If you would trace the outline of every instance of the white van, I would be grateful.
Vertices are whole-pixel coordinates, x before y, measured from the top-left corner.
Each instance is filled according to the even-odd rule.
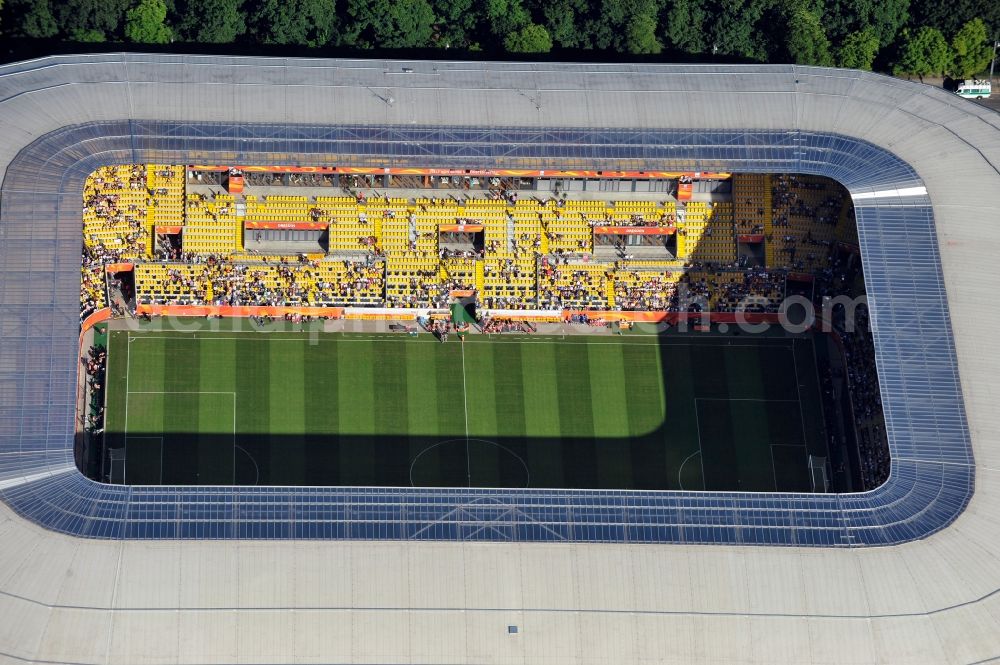
[[[956,92],[960,97],[971,99],[986,99],[990,97],[991,93],[991,82],[988,80],[964,80],[958,86]]]

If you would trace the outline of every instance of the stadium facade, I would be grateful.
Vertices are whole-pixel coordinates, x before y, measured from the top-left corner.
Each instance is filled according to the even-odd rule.
[[[939,90],[860,72],[790,67],[518,64],[292,60],[125,55],[47,58],[0,68],[3,184],[0,197],[2,292],[0,475],[0,660],[62,662],[616,662],[634,660],[689,662],[974,662],[1000,656],[1000,521],[996,516],[998,418],[993,403],[1000,361],[992,343],[1000,318],[992,300],[997,281],[990,250],[1000,235],[1000,115]],[[832,176],[848,187],[856,208],[893,467],[888,483],[867,494],[822,496],[701,493],[381,490],[321,488],[154,488],[104,486],[84,478],[73,465],[82,181],[97,165],[132,162],[378,165],[795,172]]]

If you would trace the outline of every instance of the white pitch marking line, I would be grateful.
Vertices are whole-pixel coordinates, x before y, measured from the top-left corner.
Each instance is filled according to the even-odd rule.
[[[733,344],[686,342],[671,343],[649,342],[625,342],[619,339],[607,339],[603,337],[596,337],[582,341],[587,335],[575,336],[535,336],[519,338],[519,341],[507,341],[487,336],[489,344],[548,344],[555,343],[597,345],[648,346],[687,347],[703,346],[733,348],[760,348],[764,346],[791,349],[791,347],[781,343],[767,344]],[[171,340],[179,339],[228,341],[249,339],[249,336],[237,337],[221,337],[210,334],[199,337],[155,336],[135,336],[131,341],[144,339]],[[374,338],[357,336],[337,338],[330,341],[343,342],[369,342],[373,341],[400,342],[404,340],[404,336],[397,337],[391,336]],[[407,344],[440,344],[436,339],[406,339]],[[270,338],[269,341],[279,341],[302,342],[308,338],[300,336],[295,338],[276,337]],[[567,341],[571,339],[581,339],[581,341]]]
[[[800,414],[800,421],[803,437],[803,445],[808,447],[808,440],[804,416],[801,399],[801,387],[796,355],[793,341],[791,351],[793,358],[793,363],[798,401],[798,406]]]
[[[126,358],[126,402],[124,412],[125,417],[124,432],[123,431],[124,438],[123,445],[124,449],[123,456],[123,484],[126,484],[125,470],[127,467],[128,418],[129,392],[130,364],[130,349],[132,340],[131,333],[127,333]]]
[[[702,490],[707,492],[707,478],[704,469],[704,457],[702,447],[700,431],[700,415],[698,405],[698,397],[694,401],[695,406],[696,426],[698,441],[698,449],[700,465],[701,465],[703,486]]]

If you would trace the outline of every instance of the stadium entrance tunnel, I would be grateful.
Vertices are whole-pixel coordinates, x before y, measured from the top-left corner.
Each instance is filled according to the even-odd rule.
[[[46,336],[12,340],[2,379],[9,387],[8,432],[0,468],[4,480],[3,500],[25,518],[67,534],[103,538],[319,538],[556,540],[849,546],[894,544],[925,537],[953,522],[972,496],[975,468],[959,383],[930,199],[915,169],[890,151],[857,138],[823,131],[771,130],[630,129],[360,125],[338,126],[123,120],[84,123],[50,131],[23,148],[8,166],[1,191],[5,242],[0,245],[5,274],[1,304],[10,323],[43,325]],[[707,166],[732,172],[810,173],[830,176],[845,185],[857,207],[861,253],[868,273],[874,332],[893,465],[890,479],[873,491],[855,494],[675,492],[549,490],[343,487],[207,487],[116,485],[93,481],[72,469],[75,378],[78,366],[78,271],[45,267],[70,266],[78,260],[82,186],[86,175],[105,163],[157,163],[322,164],[335,154],[347,165],[366,166],[375,162],[454,168],[468,164],[472,153],[490,168],[532,168],[539,163],[564,168],[653,168],[691,171]],[[43,243],[56,259],[16,270]],[[405,146],[435,145],[434,155],[403,154]],[[52,289],[40,295],[36,285],[51,273]],[[169,430],[161,426],[135,431],[152,436]],[[926,394],[933,394],[935,409],[912,407],[926,404]],[[39,322],[41,296],[45,297],[45,320]],[[790,78],[794,73],[775,69],[772,76]],[[54,77],[75,67],[67,63]]]

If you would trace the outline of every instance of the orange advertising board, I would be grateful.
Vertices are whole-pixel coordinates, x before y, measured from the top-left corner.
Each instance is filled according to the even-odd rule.
[[[484,227],[483,225],[473,224],[444,224],[439,226],[439,232],[479,232],[483,231]]]
[[[325,230],[329,225],[324,222],[297,222],[275,221],[248,221],[244,223],[247,229],[288,230]]]
[[[204,317],[210,316],[239,317],[261,316],[282,317],[286,315],[313,316],[322,316],[340,319],[344,311],[344,307],[294,306],[220,306],[178,305],[155,305],[141,304],[136,307],[136,313],[154,316],[181,316]]]
[[[624,235],[669,235],[676,233],[676,228],[672,226],[645,226],[641,227],[633,226],[598,226],[594,227],[594,234]]]

